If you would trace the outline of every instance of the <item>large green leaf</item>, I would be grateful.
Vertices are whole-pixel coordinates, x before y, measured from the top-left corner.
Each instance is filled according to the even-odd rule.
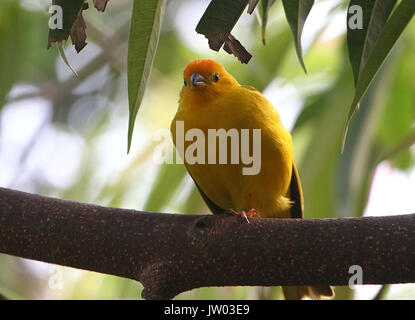
[[[396,3],[396,0],[352,0],[349,5],[347,18],[348,26],[347,30],[348,50],[350,60],[354,75],[355,85],[357,85],[360,73],[364,66],[386,22]],[[359,28],[358,19],[362,19],[362,24]],[[354,11],[355,8],[361,8],[360,11]],[[352,27],[354,23],[355,27],[353,29]]]
[[[292,31],[296,50],[299,61],[305,73],[306,71],[302,55],[301,37],[304,25],[307,17],[314,3],[314,0],[284,0],[282,1],[286,17]]]
[[[236,56],[242,63],[248,63],[252,56],[236,38],[230,33],[247,5],[249,0],[212,0],[203,15],[196,27],[196,32],[203,34],[208,40],[209,46],[212,50],[219,51],[222,46],[225,51]],[[253,7],[254,3],[250,1],[250,6],[248,9],[248,13]]]
[[[412,165],[414,157],[408,147],[413,144],[415,140],[415,133],[413,126],[415,119],[415,110],[414,106],[415,96],[415,79],[413,75],[415,68],[415,61],[413,52],[415,52],[415,28],[412,28],[412,33],[406,33],[396,50],[396,54],[400,55],[398,62],[394,70],[394,74],[391,78],[391,84],[388,89],[388,98],[385,100],[387,105],[381,120],[378,125],[378,132],[377,143],[383,147],[382,154],[379,161],[389,159],[396,166],[401,169],[405,169]]]
[[[362,215],[367,202],[368,195],[370,190],[372,174],[377,164],[377,159],[380,152],[380,147],[375,142],[377,127],[382,117],[386,104],[389,93],[388,89],[396,63],[396,54],[394,59],[389,60],[388,65],[383,68],[366,95],[362,100],[362,111],[357,114],[351,121],[349,139],[342,155],[339,160],[336,183],[337,185],[337,203],[341,216],[345,216]]]
[[[347,98],[353,90],[353,87],[349,80],[350,71],[344,66],[340,72],[337,81],[329,88],[326,91],[319,93],[317,97],[309,98],[309,110],[316,114],[307,120],[293,132],[294,147],[298,146],[298,138],[307,137],[307,144],[304,151],[300,153],[296,153],[298,167],[301,181],[304,193],[305,217],[323,217],[338,216],[336,199],[335,178],[336,170],[340,155],[338,151],[341,143],[342,131],[341,125],[344,121],[344,118],[347,114]]]
[[[271,8],[275,1],[276,0],[262,0],[261,3],[260,10],[260,14],[262,25],[261,27],[262,31],[262,41],[265,46],[266,41],[266,37],[265,36],[268,19],[269,13],[270,8]]]
[[[207,35],[222,33],[230,33],[243,12],[248,3],[248,0],[212,0],[203,15],[196,27],[196,32]]]
[[[259,1],[260,0],[249,0],[248,7],[248,13],[251,14],[252,14],[252,13],[257,5]]]
[[[400,3],[384,26],[373,49],[369,56],[365,65],[360,73],[354,97],[350,107],[343,136],[343,149],[344,145],[348,126],[353,115],[357,109],[360,101],[366,92],[369,86],[397,41],[413,16],[415,12],[415,1],[411,0],[403,0]]]
[[[133,131],[136,117],[138,111],[142,100],[153,62],[160,33],[162,15],[165,7],[165,0],[155,0],[153,1],[134,1],[131,22],[128,49],[127,67],[128,83],[129,114],[128,137],[128,143],[127,152],[129,152],[131,145]]]

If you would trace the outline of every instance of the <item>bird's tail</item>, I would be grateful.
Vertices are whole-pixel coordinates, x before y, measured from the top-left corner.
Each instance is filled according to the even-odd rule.
[[[314,286],[283,286],[282,289],[285,300],[300,300],[308,296],[310,299],[317,300],[321,299],[323,296],[328,298],[334,296],[334,294],[331,287],[327,285],[318,285]]]

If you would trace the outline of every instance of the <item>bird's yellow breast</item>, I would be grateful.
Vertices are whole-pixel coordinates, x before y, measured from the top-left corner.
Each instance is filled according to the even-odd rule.
[[[250,167],[242,162],[241,155],[242,147],[239,143],[239,163],[231,164],[231,139],[228,139],[227,164],[220,164],[217,160],[215,164],[203,163],[190,164],[184,155],[184,162],[192,177],[207,196],[215,203],[225,209],[243,210],[247,211],[253,208],[259,211],[260,215],[265,217],[278,216],[288,216],[289,201],[286,197],[290,181],[293,162],[293,152],[291,136],[280,122],[278,114],[272,105],[257,91],[248,87],[238,85],[231,88],[227,88],[226,92],[203,98],[196,91],[192,91],[182,94],[178,110],[171,126],[173,140],[176,144],[177,121],[183,121],[184,132],[196,128],[203,132],[205,138],[209,136],[209,129],[224,129],[228,132],[232,129],[236,129],[239,133],[239,139],[243,138],[241,129],[248,129],[250,133],[249,146],[249,151],[255,150],[253,143],[260,143],[259,159],[260,163],[260,171],[254,175],[243,175],[243,168]],[[253,129],[260,129],[260,141],[253,141]],[[184,141],[185,150],[195,141]],[[206,160],[208,156],[208,140],[205,144]],[[216,150],[217,156],[220,152],[218,144]]]

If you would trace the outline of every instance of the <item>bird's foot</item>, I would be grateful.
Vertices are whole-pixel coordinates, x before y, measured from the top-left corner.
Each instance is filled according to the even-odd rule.
[[[243,217],[241,218],[245,219],[249,224],[249,218],[250,218],[255,215],[258,215],[258,211],[254,209],[249,210],[251,211],[246,212],[243,210],[238,212],[233,209],[229,209],[224,212],[227,214]]]

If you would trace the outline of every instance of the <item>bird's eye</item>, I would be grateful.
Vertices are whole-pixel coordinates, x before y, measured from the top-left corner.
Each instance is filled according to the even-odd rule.
[[[218,82],[219,78],[219,74],[215,73],[213,79],[215,82]]]
[[[185,78],[184,81],[184,85],[187,86],[187,82]]]

